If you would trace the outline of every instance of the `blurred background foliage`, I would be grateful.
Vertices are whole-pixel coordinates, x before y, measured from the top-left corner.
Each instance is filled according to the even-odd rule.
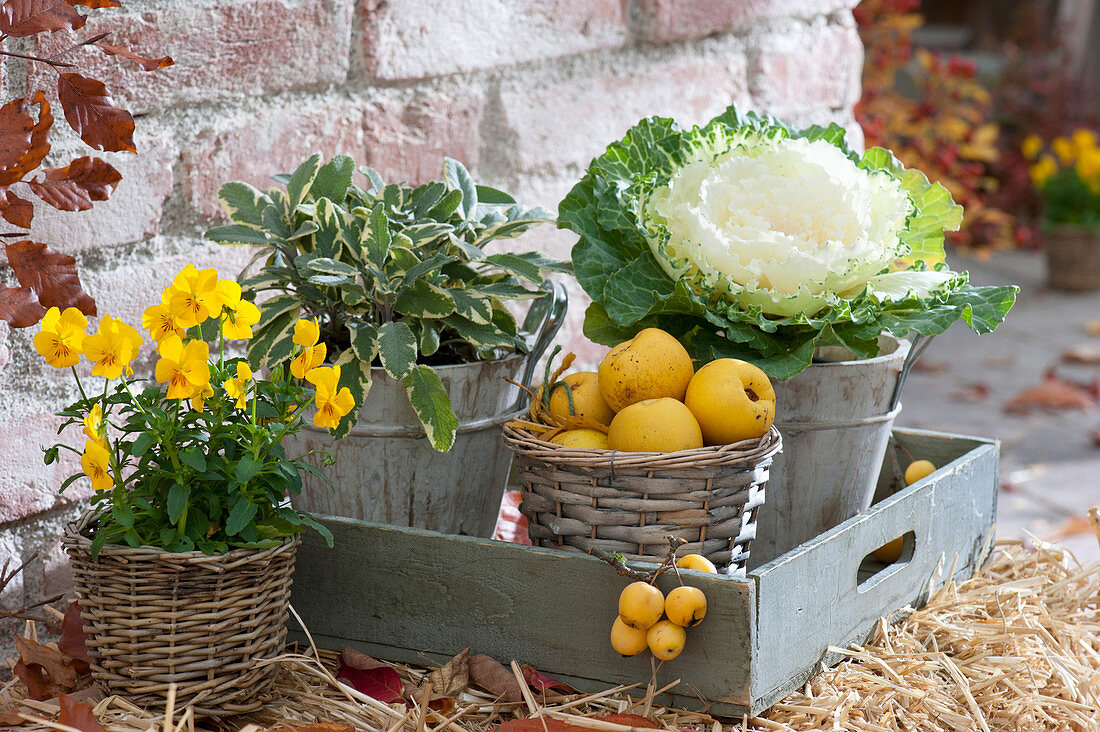
[[[986,256],[999,249],[1040,247],[1042,204],[1032,185],[1021,143],[1031,134],[1048,140],[1081,128],[1096,130],[1099,101],[1093,80],[1100,71],[1096,44],[1100,43],[1100,11],[1095,0],[917,0],[865,0],[854,10],[866,51],[862,97],[855,112],[868,144],[891,148],[907,166],[919,168],[949,189],[967,211],[961,230],[950,235],[950,244],[971,255]]]

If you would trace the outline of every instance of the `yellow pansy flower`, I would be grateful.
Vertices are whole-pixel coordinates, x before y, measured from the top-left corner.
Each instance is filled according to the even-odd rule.
[[[205,322],[209,317],[219,315],[221,308],[221,297],[217,290],[217,271],[213,268],[199,271],[190,263],[176,276],[168,293],[168,308],[180,327],[186,329]]]
[[[205,400],[214,395],[213,389],[208,382],[191,396],[191,403],[193,411],[202,412],[205,408]]]
[[[341,418],[350,412],[356,402],[347,387],[338,388],[340,373],[340,366],[333,367],[322,367],[313,369],[306,374],[306,380],[313,384],[316,390],[314,403],[316,408],[314,423],[318,427],[334,429],[339,423]]]
[[[99,491],[111,489],[114,482],[110,472],[110,453],[107,449],[93,440],[87,440],[80,462],[82,470],[91,480],[93,490]]]
[[[1052,142],[1052,147],[1059,160],[1063,166],[1068,166],[1073,162],[1076,156],[1076,150],[1072,141],[1064,137],[1057,137]]]
[[[1096,149],[1097,145],[1097,135],[1092,131],[1084,128],[1075,130],[1072,136],[1073,143],[1079,155],[1086,151]]]
[[[1034,164],[1029,169],[1029,174],[1034,185],[1038,188],[1042,187],[1046,182],[1058,172],[1058,166],[1055,160],[1049,155],[1044,155]]]
[[[97,403],[92,408],[87,416],[83,420],[84,425],[83,432],[84,435],[105,449],[108,449],[108,444],[106,438],[106,425],[103,420],[103,415],[101,405]]]
[[[307,373],[323,364],[327,354],[327,349],[325,343],[321,343],[311,347],[305,347],[300,354],[293,359],[290,366],[290,369],[293,376],[300,379],[306,378]]]
[[[83,346],[86,335],[87,319],[78,309],[71,307],[62,312],[56,307],[51,307],[40,322],[40,330],[33,339],[34,346],[37,352],[44,357],[48,364],[56,368],[64,368],[76,365],[79,361],[79,357],[83,352]]]
[[[292,338],[292,342],[297,345],[307,348],[314,346],[319,341],[319,326],[316,320],[299,319],[294,326],[294,334]]]
[[[101,319],[97,333],[86,338],[84,342],[85,355],[93,364],[92,374],[111,379],[118,378],[125,369],[128,374],[133,374],[130,364],[138,354],[142,339],[137,330],[117,318],[107,315]]]
[[[1087,184],[1100,177],[1100,149],[1092,148],[1082,152],[1075,165],[1075,169],[1079,178]]]
[[[227,394],[232,398],[237,400],[235,404],[236,408],[240,409],[244,409],[246,405],[246,398],[248,389],[247,384],[252,378],[253,374],[251,369],[247,363],[240,360],[237,364],[237,377],[228,380],[223,384]]]
[[[1042,139],[1037,135],[1032,134],[1027,136],[1023,141],[1021,147],[1022,153],[1027,160],[1034,160],[1041,150],[1043,145]]]
[[[162,296],[162,302],[145,309],[142,318],[142,327],[147,330],[154,341],[159,342],[169,335],[174,334],[182,339],[185,334],[184,330],[180,325],[168,306],[168,302],[170,298],[170,294],[167,289]]]
[[[258,322],[260,315],[258,307],[251,301],[239,299],[235,305],[225,304],[222,319],[222,332],[225,338],[231,340],[252,338],[253,334],[252,326]]]
[[[167,397],[171,399],[181,399],[190,398],[203,392],[209,383],[209,370],[207,362],[209,357],[209,346],[202,340],[193,340],[184,345],[178,336],[172,335],[162,340],[158,348],[161,359],[156,363],[155,377],[159,383],[168,383]]]

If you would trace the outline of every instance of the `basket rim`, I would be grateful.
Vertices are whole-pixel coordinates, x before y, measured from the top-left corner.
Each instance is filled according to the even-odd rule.
[[[243,559],[255,559],[278,554],[290,547],[297,547],[301,542],[301,531],[283,538],[277,546],[260,548],[238,547],[222,554],[207,554],[199,550],[184,552],[174,552],[150,545],[142,545],[137,547],[121,544],[104,544],[99,553],[100,561],[104,558],[118,558],[127,559],[137,557],[169,559],[173,561],[191,564],[201,564],[234,563]],[[75,519],[67,523],[62,534],[62,542],[66,549],[70,548],[90,555],[92,542],[83,532],[96,522],[106,511],[91,507],[84,511]]]
[[[553,462],[559,461],[570,462],[585,461],[593,467],[607,467],[612,469],[631,468],[685,467],[697,463],[700,467],[743,462],[759,463],[782,451],[782,435],[773,424],[761,438],[726,444],[665,453],[657,452],[629,452],[591,448],[567,447],[541,439],[526,430],[507,424],[503,428],[504,438],[509,447],[515,452]]]

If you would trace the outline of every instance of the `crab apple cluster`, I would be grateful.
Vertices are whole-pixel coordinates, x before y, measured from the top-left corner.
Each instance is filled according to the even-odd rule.
[[[663,661],[672,660],[682,652],[687,638],[686,629],[702,622],[707,610],[707,601],[702,589],[681,584],[665,595],[651,583],[638,580],[625,587],[618,598],[618,614],[611,628],[610,639],[612,647],[624,656],[635,656],[648,648],[655,657]],[[690,554],[678,559],[676,567],[717,573],[715,566],[702,555]]]

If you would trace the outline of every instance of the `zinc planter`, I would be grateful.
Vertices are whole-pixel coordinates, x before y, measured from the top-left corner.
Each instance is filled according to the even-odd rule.
[[[89,511],[67,527],[61,542],[70,559],[75,592],[80,606],[93,678],[109,690],[144,708],[165,708],[170,684],[176,684],[176,709],[192,705],[197,716],[215,717],[258,710],[274,681],[277,664],[266,663],[281,653],[285,640],[293,567],[300,539],[296,534],[274,547],[263,549],[236,549],[219,556],[197,552],[171,552],[148,546],[105,545],[93,562],[90,534],[98,513]]]
[[[336,464],[323,467],[332,482],[304,473],[302,494],[292,500],[300,510],[457,534],[486,537],[492,535],[513,458],[501,435],[501,425],[514,418],[528,398],[504,378],[529,386],[538,359],[562,325],[569,300],[561,283],[547,282],[547,296],[533,302],[521,327],[530,353],[513,355],[498,360],[448,366],[434,367],[450,397],[459,424],[452,449],[444,454],[433,449],[402,385],[379,368],[371,368],[372,385],[350,434],[338,442],[306,420],[303,430],[285,442],[289,454],[301,454],[313,449],[332,453]],[[322,460],[315,455],[309,459],[320,468]]]
[[[836,360],[851,354],[843,349],[822,349],[821,357],[830,362],[816,363],[790,379],[775,382],[778,418],[775,425],[783,436],[784,449],[774,460],[764,502],[759,511],[756,535],[749,563],[753,569],[781,555],[867,509],[872,500],[894,420],[900,410],[895,395],[911,343],[889,336],[881,337],[879,357],[855,360]]]
[[[518,380],[525,357],[516,355],[500,360],[435,368],[450,396],[459,424],[452,450],[443,454],[433,449],[425,437],[424,429],[407,399],[403,385],[378,368],[371,368],[372,385],[350,435],[336,442],[327,433],[308,422],[298,434],[286,442],[288,451],[324,450],[333,453],[335,464],[324,468],[333,486],[314,476],[304,475],[302,494],[292,499],[296,507],[305,511],[474,536],[491,536],[513,456],[501,439],[501,426],[518,412],[517,389],[504,379]]]

